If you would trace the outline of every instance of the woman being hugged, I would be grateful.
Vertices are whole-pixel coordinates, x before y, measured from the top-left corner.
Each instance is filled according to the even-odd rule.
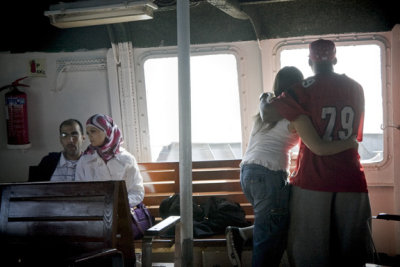
[[[125,180],[128,194],[129,204],[132,208],[144,200],[144,192],[143,179],[140,173],[138,165],[135,157],[121,146],[123,140],[121,132],[111,117],[101,114],[95,114],[88,119],[86,123],[86,129],[90,144],[85,151],[76,168],[75,181],[95,181],[118,180]]]
[[[254,226],[245,228],[229,227],[226,230],[228,253],[229,258],[234,266],[241,267],[241,253],[243,241],[253,237],[252,267],[278,267],[287,244],[287,239],[289,220],[289,208],[290,186],[287,178],[289,170],[290,150],[299,143],[299,137],[306,146],[314,153],[320,155],[332,155],[348,149],[358,149],[358,143],[352,138],[340,141],[325,141],[320,138],[308,116],[302,114],[293,123],[285,119],[270,123],[263,122],[260,111],[256,116],[248,146],[241,163],[240,181],[242,189],[246,197],[253,207],[254,213]],[[274,96],[278,97],[284,94],[291,94],[293,85],[302,82],[303,76],[298,68],[288,66],[281,69],[277,74],[273,85],[274,93],[263,93],[260,98],[261,103],[270,103]]]

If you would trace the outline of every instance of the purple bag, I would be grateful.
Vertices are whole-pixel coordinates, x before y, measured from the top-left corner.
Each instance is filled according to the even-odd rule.
[[[141,203],[134,207],[131,207],[131,211],[133,222],[133,226],[132,224],[134,238],[135,240],[140,239],[144,236],[145,231],[149,228],[154,224],[154,219],[151,215],[149,211],[142,201]]]

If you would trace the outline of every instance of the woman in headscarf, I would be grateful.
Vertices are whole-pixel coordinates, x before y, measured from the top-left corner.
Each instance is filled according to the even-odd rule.
[[[138,165],[134,156],[124,149],[121,145],[123,140],[121,132],[111,117],[101,114],[95,114],[88,119],[86,123],[86,129],[90,144],[77,164],[75,176],[75,181],[94,181],[117,180],[125,180],[128,193],[129,205],[133,207],[142,202],[144,195],[143,179],[140,173]]]

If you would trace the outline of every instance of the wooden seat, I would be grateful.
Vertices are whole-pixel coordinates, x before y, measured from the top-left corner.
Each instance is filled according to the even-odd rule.
[[[251,205],[247,200],[240,186],[240,160],[219,160],[217,161],[198,161],[192,163],[192,184],[193,200],[197,203],[202,204],[211,196],[222,197],[240,204],[245,211],[247,221],[254,222],[254,213]],[[149,209],[152,215],[156,217],[156,221],[160,221],[159,208],[161,201],[170,196],[179,193],[179,162],[153,162],[149,163],[138,163],[144,180],[145,192],[144,203]]]
[[[0,248],[3,255],[1,261],[3,266],[89,266],[94,264],[98,266],[123,266],[134,266],[135,260],[134,245],[131,224],[132,223],[124,181],[108,181],[104,182],[82,182],[60,183],[43,182],[37,183],[1,184],[0,232],[1,240]]]
[[[1,201],[0,232],[2,240],[1,250],[8,253],[6,259],[12,263],[24,261],[30,263],[40,263],[43,267],[47,262],[50,266],[53,260],[57,260],[57,266],[83,264],[87,261],[94,260],[97,252],[104,256],[114,255],[109,262],[118,262],[118,254],[126,266],[133,264],[135,260],[134,247],[142,248],[142,260],[145,266],[151,264],[151,249],[175,246],[175,238],[160,238],[159,235],[179,222],[179,218],[170,218],[163,223],[159,213],[159,206],[162,200],[179,192],[179,162],[160,162],[156,163],[138,163],[144,180],[145,192],[144,203],[160,225],[156,225],[152,230],[147,231],[143,240],[133,240],[131,228],[131,219],[124,181],[59,183],[43,182],[36,183],[1,184]],[[253,210],[243,193],[240,186],[240,160],[224,160],[222,161],[211,161],[193,162],[192,168],[193,190],[193,198],[196,203],[202,204],[211,196],[222,197],[238,203],[245,211],[247,220],[252,223],[254,218]],[[224,234],[202,238],[194,238],[193,243],[194,247],[225,247],[226,241]],[[102,259],[101,263],[108,263]]]
[[[251,224],[254,220],[254,213],[251,205],[247,200],[240,186],[240,160],[220,160],[216,161],[200,161],[192,163],[192,185],[193,201],[199,204],[205,203],[208,198],[212,196],[221,197],[239,203],[246,213],[246,218]],[[138,163],[144,180],[145,192],[144,202],[158,222],[161,220],[159,212],[160,203],[165,199],[175,194],[179,193],[179,162],[154,162],[150,163]],[[193,245],[200,247],[218,246],[223,247],[227,244],[224,234],[202,238],[194,238]],[[166,247],[171,247],[175,242],[174,238],[153,238],[153,248]],[[136,241],[138,247],[142,241]]]

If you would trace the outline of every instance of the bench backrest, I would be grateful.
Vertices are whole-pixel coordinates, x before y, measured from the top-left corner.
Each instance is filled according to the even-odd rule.
[[[84,253],[110,248],[116,248],[124,253],[124,257],[128,260],[134,259],[134,247],[129,208],[126,189],[124,181],[108,181],[104,182],[90,182],[56,183],[47,182],[35,183],[1,184],[0,223],[1,249],[6,250],[10,257],[15,257],[29,261],[30,257],[38,257],[37,253],[51,253],[50,256],[59,257],[70,257]]]
[[[253,209],[243,193],[240,184],[240,160],[219,160],[217,161],[198,161],[192,163],[192,188],[193,198],[196,203],[204,203],[208,197],[213,196],[222,197],[230,200],[239,203],[245,211],[247,220],[254,221]],[[159,205],[162,200],[179,192],[179,162],[153,162],[151,163],[138,163],[144,180],[145,190],[145,194],[144,203],[149,209],[151,213],[159,221]]]

